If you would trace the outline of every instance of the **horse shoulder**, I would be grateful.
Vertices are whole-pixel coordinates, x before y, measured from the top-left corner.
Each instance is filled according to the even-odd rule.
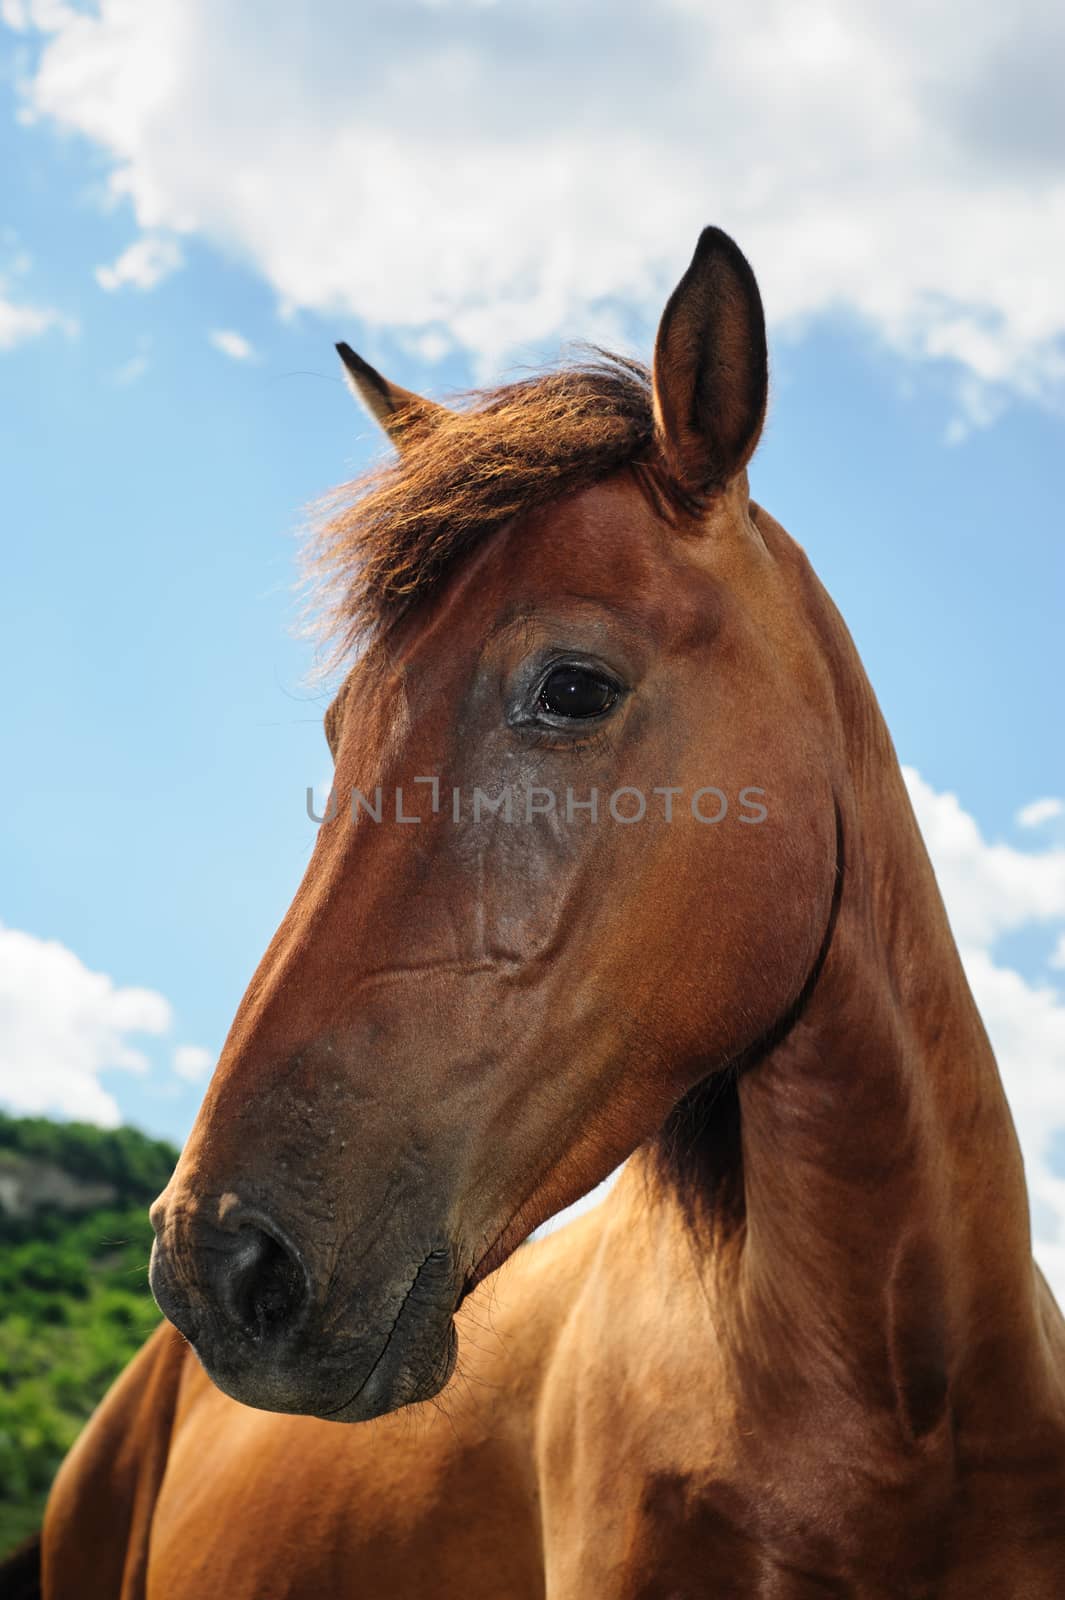
[[[145,1590],[149,1535],[154,1509],[168,1458],[174,1416],[183,1372],[190,1357],[189,1346],[169,1324],[162,1324],[120,1376],[89,1421],[61,1468],[47,1504],[42,1539],[43,1600],[142,1600]]]

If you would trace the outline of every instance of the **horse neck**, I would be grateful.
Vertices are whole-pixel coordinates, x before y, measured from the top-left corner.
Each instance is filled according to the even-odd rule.
[[[924,1438],[965,1400],[969,1424],[1000,1431],[1031,1411],[1042,1381],[1039,1292],[1031,1258],[1027,1200],[1020,1152],[994,1058],[967,983],[888,734],[849,639],[826,599],[848,721],[849,778],[840,795],[842,875],[835,920],[821,969],[800,1013],[779,1042],[716,1093],[713,1079],[702,1092],[711,1147],[703,1160],[704,1193],[687,1197],[687,1224],[711,1287],[719,1346],[728,1349],[739,1376],[794,1397],[831,1391],[840,1408],[853,1401],[855,1415],[886,1418],[893,1437]]]

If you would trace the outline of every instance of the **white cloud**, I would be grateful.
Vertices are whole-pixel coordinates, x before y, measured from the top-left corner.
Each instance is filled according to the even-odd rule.
[[[23,29],[38,28],[43,46],[26,82],[24,112],[81,132],[109,156],[114,194],[128,198],[143,229],[195,232],[261,271],[288,309],[308,307],[389,326],[407,340],[433,331],[490,361],[558,335],[580,334],[631,306],[650,324],[704,221],[729,226],[756,262],[776,324],[796,328],[826,310],[858,314],[902,354],[943,361],[969,381],[952,437],[988,422],[1012,393],[1060,404],[1065,383],[1065,307],[1054,266],[1065,254],[1064,104],[1056,77],[1065,47],[1065,13],[1041,0],[969,7],[962,29],[950,8],[866,0],[755,0],[743,7],[689,0],[516,0],[506,7],[372,0],[360,7],[324,0],[310,11],[273,0],[101,0],[91,13],[40,0],[6,3]]]
[[[255,354],[254,349],[250,342],[237,331],[223,330],[211,330],[208,336],[211,345],[231,359],[241,362],[253,359]]]
[[[0,280],[0,351],[12,349],[19,345],[57,328],[71,338],[77,334],[78,328],[77,322],[54,308],[14,302],[6,298],[3,292],[4,285]]]
[[[0,0],[0,19],[15,31],[24,31],[32,27],[47,30],[65,25],[76,13],[62,0]]]
[[[109,381],[118,388],[129,387],[140,382],[150,369],[151,365],[150,355],[154,340],[150,334],[142,334],[137,340],[134,354],[121,363],[109,374]]]
[[[972,989],[994,1047],[1022,1145],[1031,1197],[1036,1254],[1065,1304],[1065,1178],[1054,1170],[1051,1158],[1055,1140],[1065,1134],[1065,999],[1050,983],[1034,983],[995,959],[995,944],[1002,935],[1033,925],[1065,922],[1065,850],[1022,851],[985,841],[976,823],[951,793],[937,793],[911,768],[903,770],[936,872]],[[1065,967],[1065,936],[1063,932],[1049,965]]]
[[[209,1051],[199,1046],[181,1045],[176,1048],[173,1054],[173,1070],[180,1077],[194,1083],[208,1077],[215,1064],[215,1056]]]
[[[181,266],[183,259],[180,247],[174,239],[165,236],[144,235],[124,250],[112,265],[96,267],[95,278],[102,289],[112,292],[128,284],[142,291],[151,290]]]
[[[162,1035],[171,1027],[171,1008],[163,995],[145,988],[117,987],[109,976],[89,970],[74,953],[55,940],[46,940],[0,925],[0,1099],[17,1112],[59,1114],[114,1127],[121,1121],[118,1103],[100,1081],[103,1072],[114,1069],[143,1074],[149,1069],[146,1057],[130,1041],[130,1035]]]
[[[1016,820],[1023,828],[1034,828],[1065,814],[1065,802],[1055,797],[1048,797],[1033,801],[1020,809],[1017,813]]]
[[[54,307],[35,304],[24,299],[20,287],[15,291],[18,298],[11,299],[12,279],[25,279],[32,267],[32,257],[21,245],[17,231],[8,225],[0,229],[0,351],[9,350],[54,330],[62,331],[68,337],[75,337],[79,331],[77,321]]]
[[[934,791],[911,767],[902,769],[936,870],[958,944],[963,948],[991,948],[1000,936],[1037,922],[1065,920],[1065,848],[1023,852],[1003,843],[986,843],[973,816],[964,811],[954,793]]]
[[[149,370],[150,363],[147,355],[140,353],[132,357],[116,369],[112,376],[112,381],[119,387],[128,387],[138,382]]]

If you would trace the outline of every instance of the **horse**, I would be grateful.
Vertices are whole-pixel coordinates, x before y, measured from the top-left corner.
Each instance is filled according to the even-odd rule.
[[[802,550],[750,495],[747,470],[764,422],[768,387],[765,317],[752,267],[728,235],[708,227],[660,319],[651,370],[598,350],[447,407],[398,387],[340,345],[347,378],[395,445],[395,455],[328,505],[310,555],[344,680],[325,717],[335,785],[302,885],[248,987],[174,1176],[153,1209],[152,1288],[167,1319],[120,1378],[58,1472],[41,1535],[45,1600],[415,1600],[1059,1600],[1065,1592],[1065,1324],[1032,1257],[1022,1159],[994,1058],[969,989],[885,725],[846,628]],[[554,1234],[528,1236],[620,1167],[605,1201]]]

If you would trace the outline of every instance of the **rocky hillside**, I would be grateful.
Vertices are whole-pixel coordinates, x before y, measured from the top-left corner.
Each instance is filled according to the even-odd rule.
[[[0,1114],[0,1554],[37,1525],[53,1474],[87,1416],[159,1319],[146,1283],[151,1237],[146,1208],[167,1182],[178,1152],[130,1128],[110,1130],[38,1119],[15,1119]]]

